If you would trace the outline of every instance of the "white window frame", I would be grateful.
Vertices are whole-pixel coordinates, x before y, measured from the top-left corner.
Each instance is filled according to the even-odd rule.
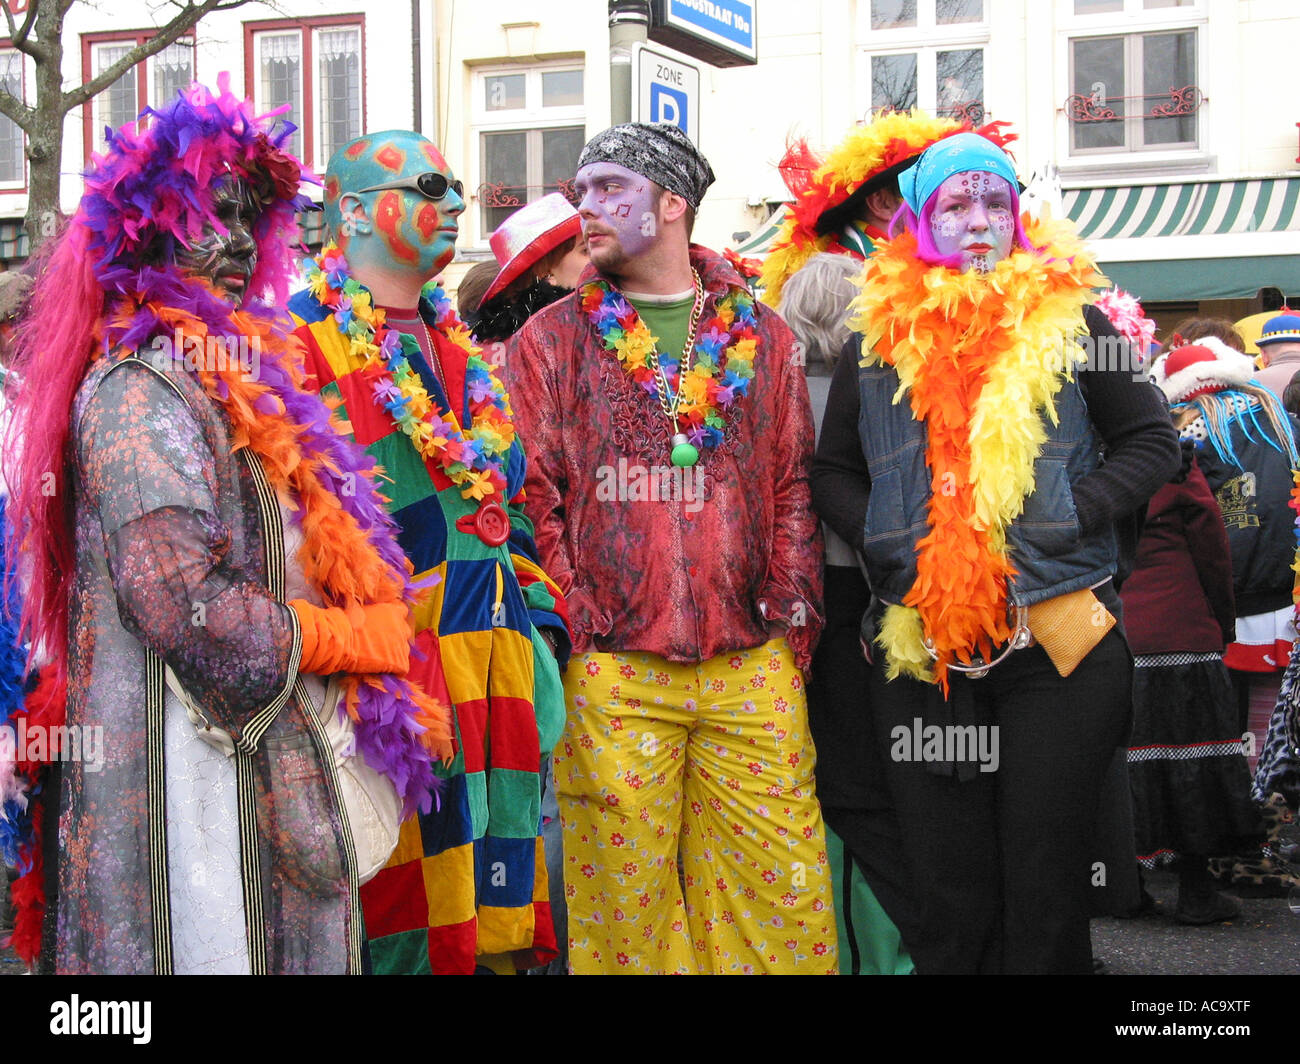
[[[314,158],[322,170],[328,161],[328,156],[344,144],[335,145],[329,153],[325,151],[321,105],[322,96],[320,91],[321,69],[319,39],[322,33],[328,31],[349,30],[356,33],[359,64],[358,73],[358,90],[360,97],[357,102],[358,126],[355,134],[345,142],[365,133],[364,100],[364,82],[365,70],[364,47],[364,32],[361,22],[335,25],[312,27],[313,43],[312,54],[313,146]]]
[[[172,101],[156,99],[154,89],[157,82],[157,59],[162,53],[177,46],[189,49],[191,59],[189,84],[197,77],[197,58],[196,35],[192,32],[182,35],[158,52],[136,63],[132,69],[135,79],[135,107],[127,121],[134,121],[145,106],[157,108]],[[97,60],[101,49],[108,47],[122,47],[135,48],[155,34],[155,30],[127,30],[118,34],[114,32],[85,34],[93,39],[85,42],[88,47],[88,55],[83,51],[84,66],[83,73],[88,79],[97,76],[100,68]],[[87,105],[90,113],[89,135],[85,148],[87,162],[91,151],[103,151],[103,128],[115,124],[106,120],[99,107],[99,101],[105,98],[107,88],[98,93]]]
[[[174,48],[181,47],[189,49],[191,61],[189,78],[183,87],[187,89],[195,81],[197,74],[197,56],[194,37],[190,35],[184,35],[147,59],[146,90],[151,107],[160,108],[171,102],[173,97],[159,98],[157,94],[157,87],[160,81],[157,71],[158,62],[163,54]]]
[[[857,83],[861,88],[859,113],[864,122],[873,116],[871,57],[914,54],[917,60],[917,107],[931,114],[936,113],[938,98],[937,75],[937,56],[939,52],[970,50],[980,50],[984,91],[981,105],[987,114],[989,79],[988,61],[990,34],[989,6],[998,0],[983,0],[982,16],[979,21],[945,24],[937,24],[935,0],[917,0],[917,26],[883,29],[871,29],[871,0],[862,0],[858,7],[857,41],[862,42],[857,49]]]
[[[20,163],[20,172],[17,179],[7,180],[0,180],[0,190],[9,191],[20,191],[27,188],[28,163],[26,156],[27,134],[13,122],[17,130],[21,146]],[[26,56],[10,45],[0,46],[0,56],[17,56],[19,64],[20,98],[26,101],[27,61]],[[3,121],[12,121],[7,118]]]
[[[99,91],[90,103],[93,109],[92,126],[92,134],[96,150],[102,150],[102,139],[105,127],[119,128],[121,124],[108,118],[101,109],[100,104],[102,100],[106,104],[109,91],[116,82]],[[90,47],[90,77],[98,76],[101,68],[98,59],[102,50],[108,48],[133,48],[137,46],[136,38],[124,38],[116,40],[94,41]],[[140,79],[142,75],[141,64],[137,64],[129,71],[124,71],[122,77],[129,72],[135,80],[133,91],[137,103],[127,121],[134,120],[140,109],[139,104],[141,89]],[[146,70],[144,87],[146,99],[148,99],[148,79]]]
[[[297,128],[304,164],[323,171],[329,160],[324,148],[320,104],[320,34],[328,31],[351,30],[357,33],[359,66],[358,89],[358,127],[352,139],[366,132],[366,36],[364,19],[360,16],[316,16],[298,25],[283,25],[284,20],[245,23],[249,52],[247,66],[250,89],[256,109],[261,113],[271,108],[263,95],[261,72],[261,40],[272,37],[297,37],[299,44],[298,91],[303,113],[285,115]]]
[[[303,74],[308,52],[302,46],[303,29],[291,27],[278,27],[261,30],[254,29],[252,33],[252,75],[250,87],[255,113],[266,113],[274,105],[267,100],[263,90],[261,58],[262,41],[276,37],[298,38],[299,47],[298,95],[304,113],[285,112],[279,119],[287,119],[295,125],[300,139],[300,152],[306,165],[314,165],[314,155],[308,158],[315,145],[308,144],[308,131],[305,113],[308,89]],[[285,147],[289,151],[292,142],[286,142]]]
[[[1124,147],[1073,149],[1072,123],[1065,107],[1074,87],[1073,41],[1086,38],[1122,37],[1126,40],[1153,34],[1191,31],[1195,33],[1196,66],[1192,83],[1200,88],[1207,102],[1213,96],[1212,77],[1215,64],[1207,61],[1209,12],[1207,0],[1197,0],[1194,4],[1180,7],[1145,9],[1142,0],[1124,0],[1124,11],[1074,15],[1074,0],[1056,0],[1058,21],[1058,69],[1065,71],[1058,95],[1058,154],[1064,174],[1092,175],[1114,170],[1152,175],[1208,170],[1214,165],[1204,146],[1213,142],[1213,112],[1204,106],[1193,115],[1196,123],[1196,137],[1194,143],[1138,145],[1127,135]],[[1129,79],[1140,58],[1132,59],[1137,47],[1126,43],[1126,96],[1138,95],[1141,90]],[[1143,120],[1138,114],[1126,119],[1135,126]]]
[[[525,65],[515,64],[500,64],[476,68],[473,73],[471,115],[473,138],[473,171],[476,179],[473,184],[474,224],[478,247],[486,246],[490,231],[485,230],[483,220],[484,208],[480,200],[479,190],[487,183],[483,134],[502,132],[527,132],[575,126],[586,128],[587,106],[586,102],[590,79],[585,60],[579,58]],[[583,104],[542,107],[542,74],[580,70],[583,75]],[[488,110],[486,104],[486,80],[492,76],[525,74],[524,107],[507,110]]]

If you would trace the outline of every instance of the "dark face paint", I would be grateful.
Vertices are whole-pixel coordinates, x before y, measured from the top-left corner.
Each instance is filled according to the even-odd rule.
[[[176,259],[179,266],[190,275],[201,277],[211,282],[237,306],[242,303],[257,262],[257,249],[252,230],[260,213],[243,179],[230,178],[217,187],[214,197],[214,214],[227,231],[222,233],[210,222],[205,223],[201,238],[195,244],[178,249]]]

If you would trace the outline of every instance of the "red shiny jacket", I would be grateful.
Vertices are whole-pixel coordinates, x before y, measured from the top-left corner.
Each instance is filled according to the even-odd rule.
[[[646,650],[676,662],[699,662],[731,650],[758,647],[788,624],[788,640],[799,663],[806,668],[820,630],[822,546],[818,522],[811,512],[808,476],[814,437],[807,390],[793,334],[775,312],[756,304],[759,340],[754,379],[732,410],[722,444],[703,450],[698,465],[684,477],[670,473],[671,428],[654,395],[637,386],[602,342],[573,294],[539,312],[513,337],[506,356],[506,372],[516,424],[527,448],[526,511],[533,522],[541,563],[567,594],[575,651]],[[705,320],[730,287],[744,283],[721,257],[694,245],[690,255],[706,291]],[[596,275],[590,266],[583,283]]]

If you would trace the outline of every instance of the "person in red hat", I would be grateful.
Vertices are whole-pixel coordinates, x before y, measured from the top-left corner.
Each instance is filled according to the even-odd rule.
[[[503,345],[533,314],[571,292],[587,260],[579,214],[561,193],[551,193],[515,211],[491,236],[489,242],[500,269],[486,290],[470,323],[476,340],[490,351]]]

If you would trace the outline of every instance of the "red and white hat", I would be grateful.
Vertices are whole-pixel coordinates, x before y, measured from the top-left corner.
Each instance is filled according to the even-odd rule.
[[[484,294],[480,306],[504,290],[530,267],[566,240],[581,233],[581,222],[579,214],[563,195],[557,192],[549,194],[521,208],[508,217],[489,237],[490,246],[501,268],[497,276]]]
[[[1162,390],[1170,403],[1183,402],[1204,394],[1222,390],[1239,388],[1251,382],[1255,365],[1251,358],[1234,350],[1215,337],[1208,336],[1172,350],[1153,367],[1152,378]]]

